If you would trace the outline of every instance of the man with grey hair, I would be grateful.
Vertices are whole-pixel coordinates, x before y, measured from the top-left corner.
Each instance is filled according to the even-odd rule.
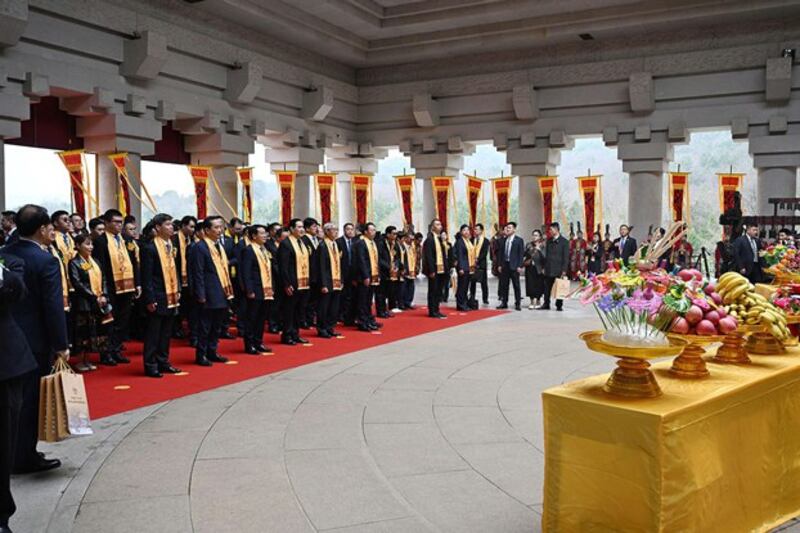
[[[335,329],[339,314],[339,304],[344,283],[341,254],[336,239],[338,235],[338,227],[330,222],[323,225],[324,238],[314,251],[311,270],[320,291],[317,310],[317,329],[319,338],[331,338],[339,336]]]

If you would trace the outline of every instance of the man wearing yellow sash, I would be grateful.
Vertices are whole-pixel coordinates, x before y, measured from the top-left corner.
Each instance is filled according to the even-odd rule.
[[[443,242],[440,237],[442,230],[442,224],[439,219],[435,219],[430,223],[428,235],[423,245],[422,256],[422,272],[428,279],[428,317],[442,319],[447,318],[440,311],[439,307],[444,284],[449,283],[449,266],[447,262],[447,251]]]
[[[264,225],[254,225],[247,228],[249,243],[242,251],[240,256],[238,277],[241,284],[245,300],[243,316],[239,317],[243,324],[243,334],[246,353],[252,355],[260,355],[272,353],[269,348],[263,344],[264,326],[274,301],[274,280],[272,268],[272,257],[266,246],[268,231]]]
[[[308,344],[308,341],[300,337],[299,328],[304,318],[310,294],[310,251],[302,240],[305,233],[302,219],[291,219],[289,227],[290,233],[288,237],[281,242],[279,249],[279,268],[284,300],[284,321],[281,339],[284,344],[292,345],[299,344]]]
[[[471,278],[475,273],[477,258],[475,248],[471,241],[471,232],[469,226],[465,224],[460,227],[453,249],[457,275],[457,286],[456,295],[457,309],[460,311],[469,311],[468,296],[468,290]]]
[[[344,284],[342,269],[342,255],[337,244],[338,229],[333,223],[327,223],[323,225],[324,238],[313,254],[312,258],[317,276],[317,282],[320,292],[317,311],[317,324],[318,336],[322,338],[331,338],[339,336],[334,327],[338,321],[341,296]]]
[[[178,316],[174,323],[173,330],[173,337],[180,339],[185,338],[183,326],[183,321],[189,319],[189,311],[192,301],[188,287],[189,282],[187,253],[189,248],[192,243],[197,223],[197,219],[192,216],[184,216],[181,220],[179,226],[174,232],[172,243],[173,247],[176,251],[175,258],[176,267],[180,281],[181,291],[181,298]]]
[[[311,328],[316,321],[316,316],[318,311],[320,288],[317,282],[317,275],[313,271],[316,265],[313,265],[312,271],[309,297],[302,319],[301,328]],[[304,231],[304,235],[302,239],[309,251],[313,255],[324,240],[324,235],[320,235],[322,230],[317,220],[312,217],[308,217],[303,220]]]
[[[142,300],[147,312],[147,325],[144,335],[143,357],[145,376],[159,378],[165,373],[177,373],[181,371],[169,363],[169,349],[174,320],[177,314],[180,298],[180,278],[176,265],[175,257],[178,253],[172,242],[174,229],[172,217],[165,214],[157,214],[150,222],[156,234],[151,242],[145,242],[141,247]]]
[[[477,292],[477,285],[480,284],[483,304],[488,305],[488,264],[487,260],[490,250],[490,242],[485,238],[484,231],[484,227],[481,223],[477,223],[473,231],[474,235],[473,242],[475,248],[476,258],[476,271],[470,282],[469,298],[470,306],[475,309],[478,309]]]
[[[201,366],[211,366],[213,362],[224,363],[229,360],[218,354],[218,347],[221,329],[228,313],[229,305],[234,295],[230,277],[227,255],[224,248],[219,241],[224,229],[224,220],[218,216],[209,216],[202,222],[203,238],[191,247],[189,272],[190,284],[198,311],[198,324],[196,350],[196,363]]]
[[[397,297],[400,281],[402,276],[400,258],[400,250],[397,240],[397,231],[395,226],[387,226],[378,244],[379,256],[379,267],[381,280],[376,297],[376,313],[379,318],[390,318],[394,316],[393,311],[398,311]]]
[[[415,282],[419,272],[418,271],[417,249],[414,243],[414,234],[411,230],[400,235],[401,261],[403,273],[403,278],[400,284],[400,308],[404,310],[415,309],[413,304],[415,289]]]
[[[74,242],[72,236],[70,235],[71,223],[69,215],[66,211],[61,210],[55,212],[50,216],[55,230],[55,236],[54,243],[59,253],[61,259],[64,264],[68,265],[69,261],[75,257],[76,253]]]
[[[109,295],[115,319],[110,329],[108,347],[108,352],[101,354],[101,363],[112,361],[119,363],[131,363],[128,359],[122,355],[123,345],[127,338],[134,300],[141,295],[138,264],[135,254],[122,234],[123,224],[123,216],[117,209],[109,209],[103,216],[106,232],[94,240],[92,255],[103,271],[104,278],[108,281]]]
[[[383,326],[376,321],[371,309],[375,291],[380,284],[379,261],[378,245],[375,241],[376,229],[374,223],[367,223],[362,234],[362,238],[356,242],[354,248],[355,278],[358,283],[357,303],[358,307],[357,326],[360,331],[374,331]]]

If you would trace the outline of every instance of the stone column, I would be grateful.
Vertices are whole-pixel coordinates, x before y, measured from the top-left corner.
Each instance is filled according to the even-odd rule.
[[[620,141],[618,149],[618,157],[623,163],[623,171],[629,174],[628,224],[634,227],[632,234],[639,241],[647,237],[647,231],[650,225],[657,227],[661,224],[664,200],[663,185],[664,174],[668,169],[668,164],[673,158],[673,148],[670,143],[654,141],[646,142],[635,142],[631,140]]]
[[[411,153],[411,163],[416,175],[416,185],[422,187],[423,193],[423,212],[421,221],[415,221],[415,228],[417,232],[427,233],[428,224],[436,217],[434,197],[431,178],[438,176],[451,176],[457,179],[463,167],[463,156],[459,153],[450,153],[439,151],[432,153]],[[450,222],[449,234],[453,232],[453,221]]]
[[[383,158],[388,154],[385,149],[374,148],[368,143],[360,144],[353,142],[342,146],[337,146],[326,149],[327,161],[326,171],[337,173],[337,223],[340,227],[347,222],[355,222],[355,216],[352,203],[352,173],[367,173],[378,174],[378,160]]]
[[[790,135],[781,134],[755,137],[750,137],[749,151],[753,158],[754,166],[758,171],[757,194],[757,215],[772,215],[775,208],[768,203],[769,198],[793,198],[797,196],[797,190],[796,183],[798,166],[800,166],[800,135]],[[779,210],[778,215],[793,215],[791,211]]]
[[[287,170],[296,171],[293,215],[297,218],[304,218],[312,215],[315,203],[313,196],[314,189],[311,180],[311,175],[319,171],[321,165],[324,161],[324,149],[299,146],[289,147],[273,146],[266,151],[266,158],[272,170]]]
[[[541,228],[544,223],[544,217],[542,200],[537,177],[546,175],[553,176],[557,174],[557,167],[560,163],[561,156],[559,148],[541,147],[521,147],[517,142],[507,149],[507,161],[511,166],[513,175],[518,176],[518,191],[519,213],[517,234],[528,240],[533,230]],[[486,189],[485,194],[492,195],[491,189]],[[554,204],[557,208],[557,198],[553,198]],[[572,147],[572,141],[568,140],[568,147]]]

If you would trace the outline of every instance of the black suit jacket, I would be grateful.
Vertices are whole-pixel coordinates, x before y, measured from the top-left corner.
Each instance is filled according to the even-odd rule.
[[[108,286],[109,294],[113,296],[116,293],[112,267],[109,252],[108,234],[105,233],[93,241],[93,249],[92,256],[102,269],[104,278],[108,281]],[[134,251],[127,249],[128,240],[123,238],[124,244],[130,258],[133,269],[135,286],[141,286],[140,273],[139,265]]]
[[[463,238],[459,235],[456,239],[453,249],[454,260],[456,269],[459,273],[469,274],[470,270],[468,250]]]
[[[68,275],[72,290],[70,293],[71,305],[71,311],[95,312],[99,312],[97,298],[91,288],[89,273],[81,267],[86,262],[79,254],[68,263]],[[102,293],[108,296],[108,289],[106,277],[102,275]]]
[[[356,239],[353,245],[354,279],[360,282],[367,280],[371,280],[371,271],[368,246],[365,238],[363,239]],[[376,247],[378,244],[376,241],[375,243]]]
[[[216,270],[207,242],[203,240],[194,244],[191,249],[192,253],[188,271],[191,287],[196,300],[201,308],[211,310],[228,309],[228,301]],[[199,300],[205,300],[205,304],[199,304]]]
[[[155,314],[166,316],[170,316],[176,313],[177,308],[168,309],[168,305],[166,288],[163,277],[161,260],[154,242],[147,242],[140,245],[142,288],[142,299],[144,306],[155,302],[156,306]],[[180,272],[177,270],[178,278],[180,280]],[[173,248],[173,252],[177,253],[177,249]],[[168,259],[175,262],[174,258]]]
[[[317,277],[316,282],[320,288],[326,288],[330,291],[333,290],[333,280],[331,259],[327,247],[323,241],[317,248],[312,256],[316,266]],[[343,278],[342,261],[343,252],[339,248],[338,255],[334,260],[339,262],[340,274]],[[342,278],[340,281],[345,282]]]
[[[449,271],[448,254],[444,244],[439,237],[429,233],[423,244],[422,251],[422,271],[424,275],[428,276],[437,272],[436,263],[436,246],[440,246],[444,267],[444,272],[446,275]]]
[[[745,233],[734,240],[733,247],[734,262],[737,272],[742,273],[746,276],[750,275],[755,268],[763,268],[763,259],[759,257],[754,261],[753,253],[747,235]],[[763,246],[759,238],[755,238],[757,251],[762,250]]]
[[[510,257],[506,257],[506,250],[507,238],[499,239],[498,246],[497,252],[499,265],[505,268],[507,267],[513,271],[523,266],[525,247],[524,240],[520,237],[514,234],[510,252]]]
[[[481,270],[486,270],[488,267],[487,259],[489,255],[490,247],[490,240],[485,238],[484,237],[483,243],[480,250],[477,251],[476,269]],[[477,245],[477,239],[473,239],[473,243]]]
[[[66,316],[64,307],[59,260],[32,241],[21,239],[2,250],[2,257],[14,256],[24,263],[24,281],[28,296],[14,305],[14,318],[27,339],[28,345],[38,361],[40,372],[49,372],[55,352],[66,350],[69,346],[67,333]]]
[[[391,276],[392,264],[398,271],[398,278],[401,274],[400,273],[402,266],[400,260],[400,249],[397,241],[390,247],[388,240],[384,237],[380,242],[376,241],[378,247],[379,269],[380,279],[389,280]],[[392,248],[394,251],[394,260],[392,263],[390,251]]]
[[[240,286],[246,295],[251,294],[255,295],[254,300],[264,300],[264,288],[262,284],[260,269],[256,252],[252,246],[246,246],[240,254],[239,275]],[[272,270],[272,283],[273,295],[276,288],[274,270]],[[272,265],[272,259],[270,256],[270,265]]]
[[[2,254],[4,264],[2,285],[0,285],[0,381],[11,379],[35,370],[38,366],[25,335],[13,317],[17,311],[17,306],[27,297],[27,291],[24,281],[24,262],[14,256]],[[5,405],[0,397],[0,406]]]
[[[559,277],[564,273],[568,273],[569,263],[569,242],[561,235],[555,239],[548,238],[545,245],[544,274],[549,277]]]
[[[336,240],[336,241],[341,253],[342,269],[342,274],[344,281],[348,283],[355,279],[355,270],[354,251],[353,249],[357,241],[356,238],[351,239],[350,250],[348,251],[346,239],[343,235]]]
[[[191,236],[186,239],[186,249],[185,253],[187,266],[187,272],[186,279],[182,279],[182,271],[183,265],[180,250],[180,242],[177,231],[173,236],[172,241],[173,246],[176,251],[175,258],[175,262],[180,284],[183,287],[188,284],[188,280],[189,250],[194,242]]]
[[[622,258],[623,262],[627,264],[628,258],[634,255],[638,247],[636,239],[629,235],[626,239],[624,248],[620,250],[621,237],[616,239],[613,241],[616,255]]]
[[[281,280],[283,290],[291,286],[296,291],[298,286],[295,252],[291,242],[291,237],[287,237],[279,246],[278,255],[279,268]],[[307,246],[301,238],[298,243],[299,246]],[[309,257],[310,267],[313,263]],[[314,275],[313,270],[309,275]]]

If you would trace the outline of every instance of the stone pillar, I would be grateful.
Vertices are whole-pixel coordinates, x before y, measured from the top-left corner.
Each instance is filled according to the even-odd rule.
[[[661,224],[664,200],[663,183],[664,174],[668,169],[668,164],[673,158],[673,148],[670,143],[653,141],[647,142],[635,142],[631,140],[620,141],[618,149],[618,157],[623,163],[623,171],[629,174],[628,224],[633,226],[633,236],[640,241],[647,237],[647,231],[650,225],[657,227]],[[612,229],[612,236],[616,233]]]
[[[336,222],[341,227],[344,223],[356,221],[352,203],[352,184],[351,173],[367,173],[378,174],[378,160],[384,158],[387,154],[387,150],[374,148],[368,143],[360,144],[353,142],[342,146],[337,146],[326,149],[327,161],[326,171],[337,173],[337,210],[338,218]]]
[[[540,229],[544,223],[542,199],[538,183],[538,176],[548,175],[553,176],[557,174],[557,167],[560,163],[561,156],[559,148],[539,147],[527,147],[515,146],[507,148],[507,161],[511,166],[513,175],[518,176],[518,191],[519,213],[517,234],[521,236],[527,241],[534,229]],[[554,204],[557,208],[557,198],[553,198]],[[492,191],[488,189],[485,193],[491,195]],[[573,146],[570,139],[568,147]]]
[[[421,221],[416,221],[415,230],[426,235],[428,226],[432,220],[436,218],[434,198],[431,178],[438,176],[451,176],[456,180],[463,168],[463,153],[450,153],[441,150],[429,153],[421,152],[411,152],[411,163],[416,175],[416,185],[422,187],[423,195],[423,212]],[[450,227],[448,232],[452,234],[454,228]]]
[[[800,135],[787,135],[783,134],[754,137],[750,137],[749,151],[753,158],[754,166],[758,171],[757,194],[757,215],[772,215],[775,208],[768,203],[769,198],[793,198],[797,196],[797,169],[800,164]],[[792,215],[791,211],[779,210],[778,215]]]
[[[304,218],[313,215],[315,202],[313,195],[314,190],[311,180],[311,175],[319,171],[321,165],[324,161],[324,149],[299,146],[289,147],[274,146],[266,150],[266,159],[270,166],[272,171],[285,169],[296,172],[293,214],[294,218]]]

